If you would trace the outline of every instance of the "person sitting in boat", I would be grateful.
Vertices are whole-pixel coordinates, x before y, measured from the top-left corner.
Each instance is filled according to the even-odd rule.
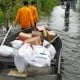
[[[33,18],[31,12],[31,11],[28,7],[28,2],[27,1],[23,1],[23,4],[24,6],[18,10],[15,20],[14,25],[15,27],[19,22],[21,25],[21,29],[23,30],[28,29],[30,32],[31,30],[34,25]]]

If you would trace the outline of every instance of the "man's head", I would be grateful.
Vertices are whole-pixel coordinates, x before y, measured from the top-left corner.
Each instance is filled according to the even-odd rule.
[[[24,0],[23,2],[23,6],[24,5],[28,6],[28,1]]]
[[[31,1],[31,5],[35,5],[35,1]]]

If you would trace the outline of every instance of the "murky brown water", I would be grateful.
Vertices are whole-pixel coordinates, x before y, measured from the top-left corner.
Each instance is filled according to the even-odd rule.
[[[63,9],[59,6],[57,6],[53,11],[49,21],[48,22],[48,17],[41,17],[41,21],[37,24],[40,25],[41,27],[41,25],[46,27],[50,27],[52,29],[59,35],[61,39],[63,44],[62,51],[62,55],[64,58],[64,65],[63,63],[64,67],[64,71],[63,69],[62,73],[63,71],[62,75],[62,79],[65,80],[80,80],[80,16],[78,12],[73,12],[73,10],[70,10],[70,21],[68,29],[68,31],[64,32],[66,31],[62,31],[66,28],[64,25],[64,9]],[[2,33],[4,32],[0,31],[0,38],[4,38],[3,37],[6,32]]]

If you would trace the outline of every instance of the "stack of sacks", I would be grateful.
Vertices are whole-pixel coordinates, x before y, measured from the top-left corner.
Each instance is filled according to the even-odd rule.
[[[46,38],[49,40],[47,41],[51,41],[56,35],[56,33],[55,32],[50,30],[50,31],[45,29],[45,27],[43,26],[39,26],[37,27],[39,31],[42,31],[42,35]]]
[[[20,72],[24,72],[25,71],[27,66],[29,65],[37,67],[41,67],[50,66],[51,58],[50,52],[44,47],[39,45],[32,45],[32,46],[31,48],[30,44],[26,43],[18,50],[18,53],[14,55],[14,59],[15,65],[19,73]],[[32,47],[33,47],[33,48],[32,49]]]
[[[43,45],[42,47],[40,44],[40,40],[38,36],[34,37],[31,38],[26,40],[27,43],[24,43],[18,51],[18,53],[14,55],[14,59],[15,65],[19,73],[20,72],[24,72],[27,66],[29,65],[37,67],[41,67],[50,66],[51,60],[52,59],[54,58],[56,51],[54,47],[54,46],[51,45],[47,48],[43,47],[48,44],[49,44],[49,42],[44,40]],[[31,43],[32,45],[33,46],[30,45]]]

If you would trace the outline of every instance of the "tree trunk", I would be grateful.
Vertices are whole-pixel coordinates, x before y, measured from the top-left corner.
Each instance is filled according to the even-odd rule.
[[[6,12],[8,11],[4,12],[4,25],[7,31],[8,31],[9,27],[9,16],[7,15],[10,15]],[[6,14],[5,15],[5,13],[6,13]]]
[[[6,19],[6,28],[7,32],[9,28],[9,21],[10,20]]]

